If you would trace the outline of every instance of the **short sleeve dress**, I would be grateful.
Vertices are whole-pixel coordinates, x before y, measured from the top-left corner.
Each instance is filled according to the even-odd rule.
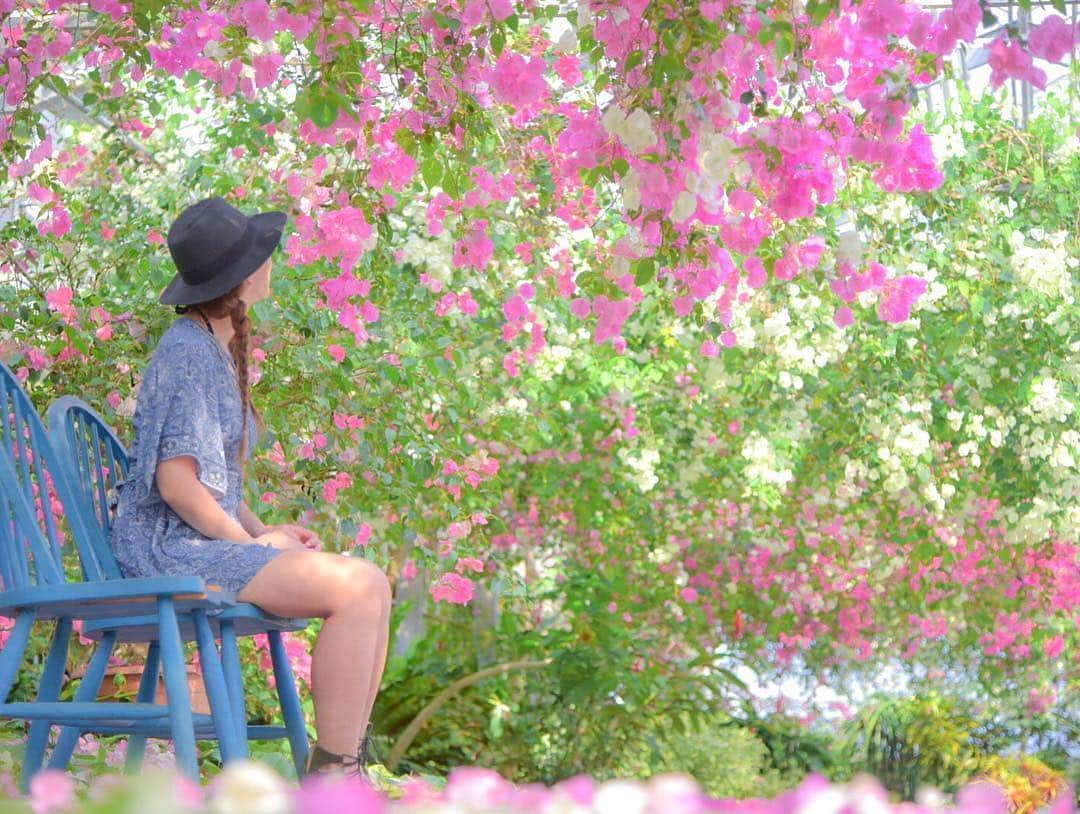
[[[124,576],[196,575],[229,591],[239,592],[263,566],[283,552],[278,548],[209,538],[181,519],[163,500],[154,479],[158,462],[186,454],[196,459],[198,478],[231,517],[239,523],[238,510],[243,498],[242,479],[237,460],[243,427],[241,398],[232,357],[206,327],[187,317],[179,318],[165,331],[149,363],[138,394],[134,420],[134,440],[130,451],[128,476],[117,489],[117,509],[109,540]],[[254,420],[249,420],[248,455],[254,444]]]

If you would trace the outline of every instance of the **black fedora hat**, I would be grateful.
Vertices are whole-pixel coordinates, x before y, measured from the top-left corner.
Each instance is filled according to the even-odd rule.
[[[255,272],[269,258],[280,241],[288,214],[278,211],[269,211],[248,216],[231,205],[218,195],[198,201],[183,210],[170,227],[167,238],[168,249],[179,271],[161,294],[160,302],[165,304],[190,305],[209,301],[229,291]]]

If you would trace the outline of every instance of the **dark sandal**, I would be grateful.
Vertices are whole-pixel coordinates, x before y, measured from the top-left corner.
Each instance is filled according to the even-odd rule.
[[[324,767],[340,764],[340,768],[346,773],[362,776],[366,776],[365,769],[372,759],[370,748],[370,735],[366,733],[355,756],[338,754],[328,751],[316,743],[311,748],[306,762],[304,774],[324,773]],[[372,727],[369,723],[367,732],[370,733]]]

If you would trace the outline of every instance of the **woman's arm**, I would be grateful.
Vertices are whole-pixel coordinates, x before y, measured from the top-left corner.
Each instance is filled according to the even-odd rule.
[[[208,537],[240,543],[255,543],[280,548],[297,548],[302,546],[289,535],[278,531],[264,531],[252,533],[229,516],[205,486],[198,480],[196,459],[188,454],[161,461],[156,467],[155,476],[162,498],[178,516],[190,526]]]
[[[254,537],[264,534],[270,530],[262,521],[257,518],[245,501],[241,501],[238,514],[241,524],[246,532]]]

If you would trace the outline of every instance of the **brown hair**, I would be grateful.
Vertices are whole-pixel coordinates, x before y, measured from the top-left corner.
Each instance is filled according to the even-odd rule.
[[[254,415],[256,426],[261,433],[265,429],[261,414],[251,402],[248,371],[250,359],[250,341],[251,321],[248,315],[248,305],[239,296],[240,285],[214,299],[193,305],[178,305],[175,310],[179,314],[201,311],[209,317],[217,319],[230,317],[234,333],[228,346],[235,364],[243,412],[243,428],[238,458],[241,474],[244,470],[244,460],[247,448],[248,436],[248,409]]]

